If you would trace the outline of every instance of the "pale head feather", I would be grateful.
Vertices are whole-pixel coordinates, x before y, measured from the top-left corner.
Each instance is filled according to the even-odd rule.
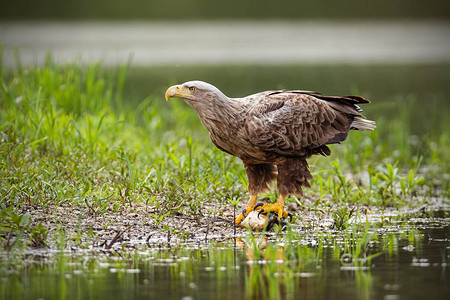
[[[198,101],[210,99],[208,100],[223,100],[228,99],[218,88],[211,84],[202,81],[196,80],[192,81],[189,81],[182,84],[182,86],[189,88],[192,87],[196,87],[196,91],[192,94],[197,95],[194,99]]]

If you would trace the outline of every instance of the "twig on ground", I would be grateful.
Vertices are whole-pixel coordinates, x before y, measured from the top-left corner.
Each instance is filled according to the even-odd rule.
[[[110,243],[105,246],[106,249],[111,249],[111,248],[119,239],[122,235],[132,227],[135,225],[129,225],[122,231],[117,232],[117,233],[113,238]]]

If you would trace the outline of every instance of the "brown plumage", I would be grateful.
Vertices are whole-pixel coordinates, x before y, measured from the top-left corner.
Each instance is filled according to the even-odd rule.
[[[376,127],[374,122],[363,118],[358,104],[369,103],[366,99],[356,96],[325,96],[313,92],[297,90],[292,91],[284,90],[265,91],[242,98],[228,98],[217,88],[207,83],[199,81],[191,81],[180,85],[170,87],[166,93],[166,100],[170,97],[179,97],[183,99],[195,109],[202,123],[209,132],[212,142],[221,150],[238,157],[243,161],[249,181],[250,198],[244,213],[236,219],[237,225],[255,207],[257,195],[270,187],[271,182],[276,179],[279,196],[277,203],[256,208],[265,211],[276,211],[280,218],[287,215],[283,207],[285,198],[290,194],[302,195],[302,186],[310,187],[308,180],[312,179],[306,159],[314,154],[329,155],[330,151],[326,144],[339,143],[346,139],[349,130],[372,130]]]

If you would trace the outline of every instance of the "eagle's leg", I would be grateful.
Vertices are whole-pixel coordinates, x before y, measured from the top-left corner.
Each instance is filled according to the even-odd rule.
[[[275,166],[271,164],[248,164],[244,162],[245,167],[247,175],[249,182],[248,188],[251,196],[246,206],[245,211],[236,218],[235,223],[236,225],[240,224],[249,212],[253,211],[256,204],[257,195],[265,190],[269,189],[269,184],[275,179],[277,175]]]
[[[260,213],[265,213],[270,212],[277,213],[278,219],[285,218],[289,215],[284,209],[284,204],[285,200],[289,194],[298,195],[303,195],[302,186],[310,187],[308,180],[312,179],[312,176],[308,169],[308,165],[305,158],[288,158],[282,163],[276,166],[278,170],[277,181],[277,185],[279,193],[279,199],[273,204],[256,205],[255,210],[260,210]]]
[[[247,203],[246,207],[240,215],[236,218],[235,223],[236,225],[240,224],[245,217],[253,210],[256,204],[257,195],[251,195],[250,198]]]

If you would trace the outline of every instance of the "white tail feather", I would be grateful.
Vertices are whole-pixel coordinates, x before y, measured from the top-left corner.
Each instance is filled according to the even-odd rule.
[[[375,129],[376,128],[375,121],[365,119],[361,118],[355,118],[352,123],[350,127],[352,128],[350,129],[363,130],[369,130],[371,131]]]

